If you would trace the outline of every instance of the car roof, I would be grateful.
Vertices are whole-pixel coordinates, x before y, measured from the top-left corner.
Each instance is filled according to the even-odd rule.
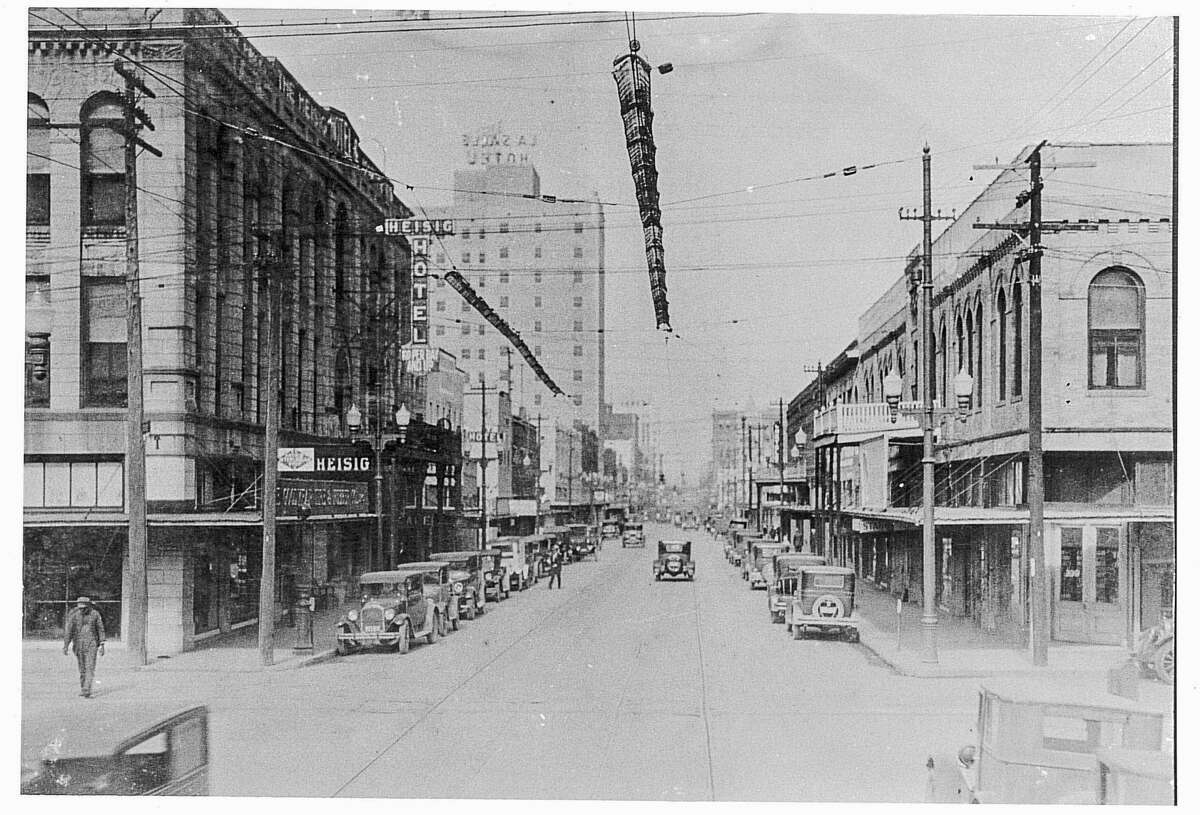
[[[1111,710],[1161,716],[1163,712],[1150,705],[1134,701],[1102,691],[1082,687],[1077,683],[1064,683],[1037,678],[1003,678],[981,682],[981,689],[1007,701],[1019,704],[1046,704],[1058,706],[1093,707]]]
[[[410,562],[398,564],[395,571],[406,572],[421,571],[444,568],[447,565],[441,561],[434,561],[429,561]]]
[[[782,562],[808,562],[814,565],[824,565],[825,557],[811,553],[791,552],[780,552],[775,555],[776,559]],[[816,562],[821,560],[821,563]]]
[[[208,713],[205,705],[181,703],[158,703],[142,699],[128,702],[65,701],[52,711],[41,711],[31,716],[23,715],[21,728],[22,760],[37,762],[44,756],[65,759],[109,755],[131,739],[174,717],[184,718],[199,712]]]
[[[680,540],[676,539],[670,540],[660,540],[659,543],[662,544],[690,544],[691,541]]]
[[[477,550],[460,550],[456,551],[442,552],[431,554],[431,559],[437,561],[442,561],[472,556],[482,554]]]
[[[419,571],[415,569],[405,567],[411,564],[404,564],[396,569],[363,573],[359,579],[359,584],[370,583],[377,583],[400,582],[417,571]]]
[[[854,570],[847,567],[824,565],[815,564],[811,565],[805,565],[804,572],[807,573],[854,575]]]

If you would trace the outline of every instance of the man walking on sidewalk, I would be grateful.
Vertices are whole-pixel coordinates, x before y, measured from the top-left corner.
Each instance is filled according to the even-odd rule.
[[[556,546],[550,558],[550,573],[549,588],[553,589],[556,578],[558,583],[558,587],[562,589],[562,579],[561,575],[563,562],[564,558],[561,546]]]
[[[78,597],[76,608],[69,614],[65,629],[63,655],[67,654],[73,642],[79,670],[81,691],[80,695],[86,698],[91,696],[97,656],[104,654],[105,632],[102,618],[88,597]]]

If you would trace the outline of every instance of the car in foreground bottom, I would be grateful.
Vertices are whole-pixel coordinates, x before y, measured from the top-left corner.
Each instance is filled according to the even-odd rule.
[[[22,721],[21,746],[21,795],[208,795],[209,748],[208,709],[204,705],[164,704],[141,700],[134,702],[115,701],[64,703],[51,715],[34,715]]]

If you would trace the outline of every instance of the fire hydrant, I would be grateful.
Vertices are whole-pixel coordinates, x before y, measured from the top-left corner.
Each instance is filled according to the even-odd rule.
[[[296,607],[297,616],[296,635],[296,641],[293,649],[294,653],[311,652],[314,648],[313,616],[315,611],[315,597],[310,593],[302,593],[298,599]]]

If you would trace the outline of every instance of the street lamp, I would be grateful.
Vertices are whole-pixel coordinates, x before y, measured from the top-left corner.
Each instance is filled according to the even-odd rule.
[[[951,380],[956,399],[957,417],[960,421],[965,421],[966,413],[970,406],[974,385],[973,377],[963,369]],[[901,412],[916,413],[920,411],[901,411],[900,407],[903,385],[901,377],[892,371],[883,379],[883,387],[884,397],[889,409],[890,421],[896,423]],[[934,412],[944,415],[951,411],[945,410]]]
[[[362,414],[356,404],[352,404],[347,411],[345,416],[350,434],[358,432],[362,425]]]

